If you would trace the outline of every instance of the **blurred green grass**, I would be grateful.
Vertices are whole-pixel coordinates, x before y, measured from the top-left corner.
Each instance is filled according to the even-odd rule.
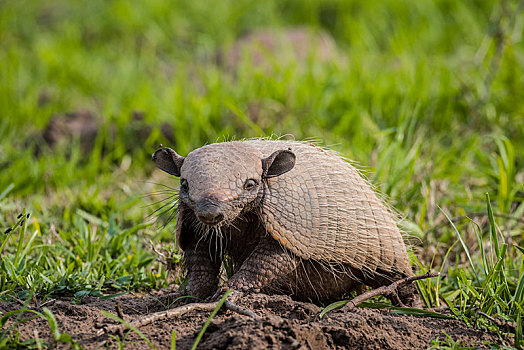
[[[78,158],[67,161],[55,155],[46,155],[52,160],[34,160],[24,141],[34,132],[41,130],[52,115],[88,108],[105,121],[122,126],[129,122],[133,111],[143,112],[148,122],[168,122],[174,130],[176,149],[183,153],[224,136],[240,138],[274,134],[293,134],[297,139],[316,138],[362,164],[371,166],[372,175],[384,192],[405,205],[414,205],[412,198],[398,198],[406,189],[421,192],[417,184],[446,179],[457,185],[452,195],[458,195],[474,183],[481,193],[495,190],[485,177],[486,163],[498,151],[496,139],[506,139],[517,151],[524,147],[521,15],[504,14],[498,2],[450,1],[387,1],[374,4],[357,1],[257,2],[222,2],[211,10],[205,3],[155,0],[138,2],[118,1],[106,2],[20,1],[3,3],[1,18],[1,75],[0,107],[2,111],[2,164],[11,164],[0,176],[1,183],[16,185],[14,191],[26,194],[51,186],[56,188],[78,180],[93,182],[96,174],[112,172],[114,163],[126,156],[119,148],[123,135],[116,134],[110,161],[90,161],[82,167],[77,166]],[[294,25],[307,25],[327,30],[334,38],[343,57],[339,62],[308,62],[306,69],[298,69],[296,65],[278,66],[270,75],[242,64],[235,77],[213,64],[216,52],[239,36],[260,27],[282,27]],[[491,86],[485,84],[496,48],[497,27],[504,31],[504,51]],[[256,102],[270,110],[257,128],[238,115],[237,109],[249,116],[249,106]],[[144,142],[143,151],[132,154],[133,169],[152,169],[147,157],[156,145]],[[43,95],[49,100],[43,107],[38,102]],[[516,162],[522,164],[521,152],[515,152]],[[52,168],[64,168],[58,174],[50,174]],[[48,174],[51,184],[41,181]]]
[[[431,229],[448,221],[442,211],[453,217],[486,210],[485,193],[490,193],[495,214],[523,217],[524,181],[524,58],[522,1],[388,0],[379,2],[348,0],[269,1],[231,0],[217,2],[168,0],[18,1],[2,0],[0,8],[0,194],[0,228],[12,227],[23,207],[32,213],[25,242],[38,231],[25,254],[39,263],[44,256],[51,256],[46,263],[21,266],[19,245],[20,230],[4,238],[2,277],[6,292],[22,298],[30,291],[43,294],[77,293],[166,287],[171,281],[146,242],[172,243],[172,227],[144,226],[158,196],[142,197],[155,190],[156,181],[176,187],[176,182],[155,172],[149,156],[163,139],[158,127],[165,122],[175,134],[172,146],[182,155],[204,144],[223,139],[291,134],[297,139],[315,139],[357,162],[403,217],[403,228],[425,245],[417,253],[426,267],[432,259],[443,264],[445,252],[458,239],[451,225]],[[285,29],[300,26],[326,31],[336,42],[337,60],[280,61],[278,55],[269,58],[271,71],[253,65],[244,58],[233,71],[216,64],[218,52],[231,46],[239,37],[261,28]],[[102,123],[92,153],[82,152],[79,139],[51,150],[38,136],[53,116],[89,109]],[[494,216],[500,232],[507,242],[522,245],[523,230],[515,220]],[[126,131],[136,112],[143,113],[145,123],[154,127],[150,136],[129,148],[134,139]],[[457,227],[480,253],[475,230],[457,221]],[[457,267],[466,260],[458,245],[450,256]],[[520,254],[511,250],[515,267],[520,263]],[[517,279],[520,273],[516,267],[507,275]],[[97,242],[88,254],[88,242]],[[42,150],[34,157],[36,145]]]

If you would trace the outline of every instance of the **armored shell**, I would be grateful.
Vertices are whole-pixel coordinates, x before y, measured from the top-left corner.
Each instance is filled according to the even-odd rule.
[[[300,142],[265,140],[245,140],[207,145],[190,153],[181,168],[182,175],[194,162],[208,162],[216,167],[204,167],[210,173],[199,174],[202,182],[209,186],[219,172],[230,172],[223,182],[212,185],[225,199],[234,198],[245,179],[258,174],[245,174],[244,162],[257,161],[256,172],[262,172],[261,160],[280,150],[290,150],[296,157],[294,168],[284,174],[266,179],[266,185],[262,200],[256,209],[267,232],[285,248],[301,258],[323,262],[347,264],[359,270],[397,272],[408,276],[412,274],[405,246],[393,216],[369,185],[352,165],[334,153],[312,144]],[[179,211],[177,222],[183,222],[184,211]],[[177,225],[177,235],[180,236],[181,226]]]

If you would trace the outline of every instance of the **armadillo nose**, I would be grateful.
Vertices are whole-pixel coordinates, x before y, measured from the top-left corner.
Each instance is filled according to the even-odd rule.
[[[214,225],[217,224],[223,220],[224,216],[223,214],[219,213],[202,212],[198,214],[198,216],[199,220],[206,224],[210,225]]]
[[[216,205],[210,204],[199,206],[197,215],[199,220],[205,224],[210,225],[215,225],[219,223],[224,219],[224,215],[220,211],[219,207]]]

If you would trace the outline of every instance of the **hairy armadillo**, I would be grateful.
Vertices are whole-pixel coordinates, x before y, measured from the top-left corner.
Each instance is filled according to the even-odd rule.
[[[334,153],[309,143],[258,139],[210,144],[190,152],[185,159],[170,148],[160,148],[153,155],[153,160],[160,169],[180,178],[176,228],[177,240],[184,253],[188,279],[185,293],[204,299],[217,291],[221,265],[225,258],[233,268],[233,274],[224,287],[243,292],[286,293],[300,300],[308,300],[321,303],[339,299],[349,291],[367,286],[378,287],[412,274],[406,248],[392,215],[354,167]],[[404,304],[412,305],[416,299],[415,287],[410,285],[400,290],[398,295]]]

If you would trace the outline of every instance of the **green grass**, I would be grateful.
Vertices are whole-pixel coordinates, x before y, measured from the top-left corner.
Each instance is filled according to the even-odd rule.
[[[443,306],[444,299],[452,308],[452,315],[475,327],[500,328],[477,312],[502,320],[521,321],[523,303],[522,252],[524,201],[524,58],[522,1],[392,0],[377,2],[349,0],[221,1],[211,7],[204,1],[141,0],[45,1],[0,1],[0,200],[0,230],[13,229],[0,237],[0,298],[24,300],[32,294],[42,303],[51,297],[97,295],[161,288],[180,280],[159,261],[148,242],[166,247],[175,266],[179,259],[174,248],[174,225],[154,225],[148,217],[164,194],[145,196],[165,189],[155,183],[178,186],[155,171],[150,156],[160,142],[168,144],[158,127],[167,122],[175,136],[169,145],[183,155],[201,145],[223,139],[290,134],[299,139],[315,138],[358,163],[402,216],[402,226],[415,244],[420,270],[441,270],[441,278],[418,283],[427,306]],[[270,73],[243,60],[233,73],[216,64],[216,54],[240,36],[260,27],[282,28],[303,25],[328,32],[337,43],[336,59],[326,63],[315,60],[284,62],[269,53]],[[87,108],[99,118],[102,126],[91,153],[84,153],[77,139],[51,150],[38,136],[52,116]],[[140,112],[154,131],[139,143],[133,136],[133,112]],[[485,213],[453,221],[470,213]],[[40,157],[34,157],[36,145],[40,148]],[[516,338],[523,339],[520,327]]]
[[[429,348],[431,350],[437,350],[435,349],[444,350],[461,350],[474,349],[474,347],[463,346],[459,341],[454,341],[449,335],[444,332],[445,338],[446,339],[441,340],[438,338],[432,341]]]

